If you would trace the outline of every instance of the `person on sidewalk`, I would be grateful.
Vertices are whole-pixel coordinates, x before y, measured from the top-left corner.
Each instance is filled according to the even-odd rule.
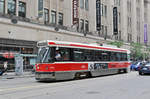
[[[7,71],[8,66],[8,62],[6,60],[4,63],[4,73],[8,72]]]
[[[4,63],[4,69],[0,70],[0,76],[1,76],[5,73],[7,72],[7,68],[8,62],[6,60]],[[6,75],[7,75],[7,74],[6,73]]]
[[[4,70],[0,70],[0,76],[2,76],[4,72],[2,71]]]

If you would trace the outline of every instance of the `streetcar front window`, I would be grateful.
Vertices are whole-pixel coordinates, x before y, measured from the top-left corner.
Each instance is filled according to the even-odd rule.
[[[51,62],[52,58],[51,57],[51,49],[48,47],[43,47],[39,48],[37,60],[37,63],[47,63]]]

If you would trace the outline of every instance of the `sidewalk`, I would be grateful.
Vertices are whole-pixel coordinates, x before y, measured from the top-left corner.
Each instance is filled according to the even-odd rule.
[[[21,75],[16,75],[15,72],[6,72],[8,73],[4,73],[1,77],[0,75],[0,79],[8,79],[21,78],[30,77],[34,77],[36,75],[32,72],[23,72],[23,74]]]

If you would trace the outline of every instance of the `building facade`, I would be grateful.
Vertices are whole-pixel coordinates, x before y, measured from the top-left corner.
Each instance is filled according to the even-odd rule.
[[[7,60],[4,56],[6,52],[10,52],[14,54],[25,54],[24,60],[24,64],[28,65],[31,63],[32,55],[35,55],[37,53],[36,42],[40,40],[55,40],[76,42],[87,43],[95,43],[97,42],[102,43],[115,40],[123,41],[127,43],[134,42],[140,43],[149,45],[149,40],[150,36],[149,34],[150,28],[149,30],[150,24],[150,16],[149,12],[150,8],[149,0],[0,0],[0,58],[4,60],[0,64]],[[9,61],[13,64],[14,62],[14,58],[10,58]],[[122,46],[125,48],[129,48],[128,46]],[[144,35],[147,35],[145,39]]]

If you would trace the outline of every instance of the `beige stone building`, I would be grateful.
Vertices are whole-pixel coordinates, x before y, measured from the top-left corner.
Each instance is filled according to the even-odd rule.
[[[54,40],[67,41],[87,43],[93,43],[97,42],[102,43],[115,40],[119,40],[124,41],[128,45],[129,42],[136,42],[144,44],[144,24],[147,24],[147,35],[148,40],[147,44],[149,45],[150,41],[149,40],[150,36],[149,34],[150,28],[149,30],[150,24],[150,13],[148,13],[150,9],[150,5],[149,0],[0,0],[0,54],[1,58],[5,52],[10,52],[14,53],[26,54],[25,61],[28,65],[33,54],[36,54],[36,42],[40,40]],[[117,7],[117,28],[118,34],[114,35],[113,9]],[[129,48],[126,46],[122,46],[125,48]]]

